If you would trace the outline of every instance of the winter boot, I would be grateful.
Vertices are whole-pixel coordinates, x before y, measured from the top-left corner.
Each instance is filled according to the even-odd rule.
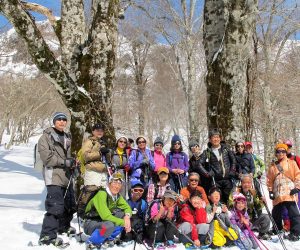
[[[283,228],[285,232],[289,232],[290,230],[290,220],[288,219],[286,219],[282,222],[284,222]]]
[[[259,233],[258,238],[259,239],[266,240],[270,240],[273,238],[267,233]]]
[[[299,235],[296,235],[292,233],[289,233],[291,234],[285,235],[283,237],[284,239],[288,239],[290,241],[298,241],[300,239]]]
[[[62,246],[64,243],[62,239],[58,237],[54,238],[50,238],[49,236],[45,236],[41,238],[40,238],[38,242],[39,245],[51,245],[49,244],[56,246]]]

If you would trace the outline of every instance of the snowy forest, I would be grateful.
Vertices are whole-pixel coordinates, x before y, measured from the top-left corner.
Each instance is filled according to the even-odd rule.
[[[8,149],[14,145],[28,142],[29,138],[39,133],[51,124],[51,116],[56,111],[66,111],[71,119],[70,128],[73,138],[73,150],[79,150],[85,133],[96,122],[104,123],[111,143],[119,133],[134,138],[139,134],[146,135],[151,142],[159,134],[167,143],[174,133],[182,135],[186,144],[194,138],[205,148],[209,128],[219,128],[225,140],[233,144],[239,140],[249,140],[254,142],[256,152],[264,156],[266,162],[270,162],[274,154],[274,144],[281,139],[293,140],[295,153],[299,153],[300,143],[300,104],[298,100],[300,93],[300,35],[300,10],[296,0],[237,0],[233,1],[215,0],[80,0],[40,1],[0,0],[1,21],[0,86],[0,144],[4,135],[8,135],[10,139],[4,146]]]

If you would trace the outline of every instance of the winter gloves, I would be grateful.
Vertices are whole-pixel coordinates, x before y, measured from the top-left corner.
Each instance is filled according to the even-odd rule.
[[[271,191],[269,191],[269,198],[272,200],[276,199],[275,198],[275,196],[273,192]]]
[[[296,188],[292,189],[290,192],[291,197],[292,196],[298,193],[300,190]]]
[[[70,168],[74,167],[75,163],[75,159],[73,158],[68,158],[64,160],[64,163],[65,167]]]

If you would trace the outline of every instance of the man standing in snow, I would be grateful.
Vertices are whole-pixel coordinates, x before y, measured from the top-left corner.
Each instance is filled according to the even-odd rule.
[[[63,244],[63,240],[57,236],[57,233],[74,233],[77,231],[69,225],[73,217],[75,205],[73,186],[70,182],[72,177],[72,170],[75,165],[75,159],[71,157],[71,135],[65,132],[64,132],[67,122],[67,117],[65,113],[60,112],[56,112],[53,117],[53,123],[54,127],[46,128],[38,142],[38,149],[41,159],[43,162],[43,175],[47,191],[47,196],[45,202],[46,213],[45,213],[41,232],[39,242],[40,245],[48,245],[52,244],[58,246]]]

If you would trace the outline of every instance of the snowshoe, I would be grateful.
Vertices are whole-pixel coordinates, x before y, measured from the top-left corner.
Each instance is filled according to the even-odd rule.
[[[290,241],[298,241],[300,239],[299,235],[296,235],[292,233],[291,233],[287,235],[283,235],[283,236],[284,239],[288,239]]]
[[[31,240],[28,244],[28,246],[34,247],[35,246],[52,245],[60,249],[64,249],[70,246],[70,243],[68,242],[62,242],[64,241],[60,238],[59,237],[50,239],[50,237],[49,236],[45,236],[41,238],[40,238],[38,242],[38,244],[34,244]]]
[[[175,242],[171,240],[167,240],[165,244],[166,247],[169,248],[176,248],[177,247],[175,243],[173,243]]]
[[[95,245],[91,243],[87,243],[86,246],[86,250],[97,250],[101,248],[101,245],[97,246],[99,245]]]
[[[198,250],[203,249],[210,249],[210,245],[201,245],[200,247],[196,247],[196,246],[190,243],[186,243],[185,246],[186,249],[189,250],[195,250],[200,249]]]
[[[65,234],[63,233],[67,234],[68,237],[72,237],[76,235],[76,229],[74,227],[70,226],[69,228],[61,229],[63,230],[58,230],[58,234]]]
[[[260,233],[259,232],[258,239],[265,240],[272,240],[272,238],[269,234],[265,233],[264,234]]]
[[[154,244],[154,248],[157,250],[162,250],[166,249],[166,247],[163,243],[159,242]]]

